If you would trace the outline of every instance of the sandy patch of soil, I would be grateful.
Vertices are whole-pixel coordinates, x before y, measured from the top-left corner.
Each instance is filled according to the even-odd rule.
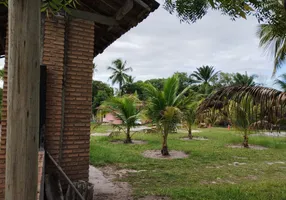
[[[139,140],[132,140],[131,146],[133,144],[147,144],[147,141]],[[111,143],[116,144],[124,144],[124,141],[122,140],[112,140]]]
[[[147,196],[143,198],[139,198],[138,200],[170,200],[170,198],[169,197],[155,196]]]
[[[144,154],[142,154],[144,157],[158,159],[174,159],[187,158],[188,156],[187,154],[182,151],[177,151],[173,150],[169,151],[170,156],[163,156],[161,155],[161,151],[159,150],[148,150],[142,153]]]
[[[190,139],[187,137],[181,138],[181,140],[188,141],[207,141],[208,139],[209,138],[201,137],[195,137],[197,136],[193,137],[194,138]]]
[[[282,133],[274,132],[270,133],[272,132],[261,132],[263,133],[251,134],[251,136],[260,136],[275,137],[286,137],[286,132],[280,132]]]
[[[236,145],[227,145],[227,147],[234,148],[243,148],[248,149],[261,150],[265,150],[269,148],[267,148],[262,146],[256,145],[249,145],[249,148],[242,147],[244,146],[239,144],[238,144]]]
[[[114,167],[109,166],[101,168],[96,168],[90,165],[89,170],[89,182],[93,184],[94,186],[94,200],[135,200],[132,196],[132,188],[128,183],[124,182],[120,182],[114,181],[114,179],[123,177],[128,175],[128,173],[138,173],[146,171],[147,170],[138,170],[124,169],[118,170]],[[171,199],[167,197],[157,196],[147,196],[139,199],[140,200],[169,200]]]
[[[92,133],[91,136],[98,137],[106,136],[104,137],[106,137],[110,135],[110,133]]]

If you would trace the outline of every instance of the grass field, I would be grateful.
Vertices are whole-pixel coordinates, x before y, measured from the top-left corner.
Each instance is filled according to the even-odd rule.
[[[286,199],[286,138],[277,138],[258,136],[250,137],[250,143],[270,148],[266,150],[240,149],[233,149],[225,146],[229,144],[237,144],[242,142],[242,136],[236,132],[220,128],[213,128],[211,129],[205,129],[200,133],[195,133],[194,135],[208,137],[209,141],[183,141],[178,138],[186,136],[186,134],[181,133],[169,135],[168,145],[170,150],[181,150],[190,155],[185,159],[163,160],[145,158],[141,155],[145,150],[160,149],[161,145],[161,138],[159,134],[138,134],[134,135],[134,139],[148,140],[148,144],[142,145],[111,144],[109,140],[121,138],[97,137],[92,137],[91,142],[91,163],[95,166],[113,165],[120,169],[146,170],[139,173],[133,173],[119,180],[132,184],[134,196],[139,197],[149,195],[160,195],[167,196],[175,200],[191,199],[198,200],[279,200]]]

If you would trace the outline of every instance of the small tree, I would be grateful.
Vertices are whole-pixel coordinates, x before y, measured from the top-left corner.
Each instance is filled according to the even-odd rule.
[[[167,79],[164,84],[164,88],[163,91],[156,88],[150,83],[145,86],[147,95],[149,96],[149,100],[147,105],[148,107],[148,114],[152,120],[156,122],[158,127],[162,130],[162,147],[161,152],[163,156],[168,156],[169,154],[167,143],[168,134],[176,124],[180,121],[181,117],[181,112],[180,107],[183,102],[184,97],[185,98],[184,94],[189,90],[189,87],[185,88],[182,92],[178,94],[179,82],[177,76],[173,76]]]
[[[250,126],[254,121],[254,116],[253,110],[254,112],[253,106],[254,108],[253,100],[249,97],[245,97],[239,102],[231,101],[229,105],[229,115],[231,119],[231,121],[234,127],[239,131],[243,133],[243,145],[245,148],[249,148],[248,137],[251,132]]]
[[[126,132],[126,138],[124,142],[124,143],[129,144],[127,143],[132,143],[130,132],[131,128],[136,126],[136,120],[138,120],[141,109],[139,108],[140,104],[140,101],[134,96],[124,96],[122,97],[114,97],[104,102],[103,107],[106,111],[110,112],[118,119],[122,121],[122,127],[123,125],[126,129],[125,134]]]
[[[195,102],[193,103],[188,106],[186,111],[184,112],[183,113],[183,120],[184,124],[187,129],[188,133],[188,137],[189,139],[193,139],[192,128],[192,127],[195,122],[196,118],[196,114],[197,102]]]

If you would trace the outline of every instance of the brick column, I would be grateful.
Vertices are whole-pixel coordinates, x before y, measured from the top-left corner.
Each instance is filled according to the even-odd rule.
[[[88,181],[89,159],[90,130],[92,85],[92,78],[94,39],[94,23],[78,19],[74,19],[69,22],[67,39],[68,41],[66,81],[65,86],[65,116],[64,127],[62,165],[68,176],[73,180],[83,180]]]
[[[7,86],[8,66],[8,60],[9,59],[5,59],[4,72],[4,78],[3,82],[4,82],[3,88],[2,105],[2,109],[1,132],[0,155],[0,200],[3,200],[5,197],[5,177],[6,157],[6,144],[7,124]],[[5,57],[7,58],[8,52],[8,40],[6,37],[6,44],[5,53]]]

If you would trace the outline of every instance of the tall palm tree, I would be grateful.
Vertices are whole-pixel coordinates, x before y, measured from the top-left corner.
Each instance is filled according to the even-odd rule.
[[[273,75],[276,73],[277,69],[281,68],[281,66],[285,63],[286,57],[286,20],[285,22],[286,15],[286,11],[283,4],[284,2],[281,0],[277,0],[275,1],[268,1],[268,5],[275,15],[273,15],[274,17],[274,21],[273,19],[271,23],[265,24],[261,24],[258,26],[257,35],[260,39],[260,46],[264,48],[265,50],[270,52],[273,56],[274,58],[274,62]]]
[[[156,122],[158,126],[162,131],[162,147],[161,152],[163,156],[168,156],[169,154],[167,143],[168,134],[181,119],[181,111],[180,107],[182,106],[183,101],[185,97],[184,95],[189,89],[189,87],[185,88],[182,92],[178,94],[179,82],[177,76],[173,76],[167,79],[164,84],[164,89],[160,90],[156,88],[150,83],[145,85],[146,92],[149,97],[149,101],[147,105],[148,113],[151,119],[152,119]]]
[[[285,93],[286,91],[286,73],[283,74],[279,77],[281,78],[275,79],[274,83],[280,87]]]
[[[206,84],[208,84],[208,86],[211,80],[212,80],[218,75],[219,71],[217,72],[215,72],[215,68],[211,66],[203,66],[198,68],[197,69],[197,70],[192,73],[191,76],[191,77],[195,77],[199,83]]]
[[[233,77],[234,81],[234,84],[232,85],[239,86],[255,86],[256,84],[254,80],[254,79],[258,77],[257,75],[251,75],[249,76],[246,71],[245,74],[236,73]]]
[[[118,119],[122,121],[122,125],[126,127],[126,132],[125,130],[126,135],[126,139],[125,139],[124,143],[132,143],[130,132],[131,128],[136,126],[136,122],[139,118],[139,113],[140,115],[141,110],[138,105],[140,103],[136,96],[124,96],[122,97],[114,97],[104,102],[103,107],[104,111],[110,112]]]
[[[125,60],[124,63],[121,59],[117,59],[113,61],[112,64],[114,67],[109,66],[107,69],[111,71],[112,71],[112,75],[108,78],[112,81],[113,86],[116,83],[120,84],[119,85],[119,90],[120,96],[122,93],[122,87],[127,81],[129,77],[130,76],[126,73],[133,70],[132,69],[131,67],[126,67],[127,62]]]

